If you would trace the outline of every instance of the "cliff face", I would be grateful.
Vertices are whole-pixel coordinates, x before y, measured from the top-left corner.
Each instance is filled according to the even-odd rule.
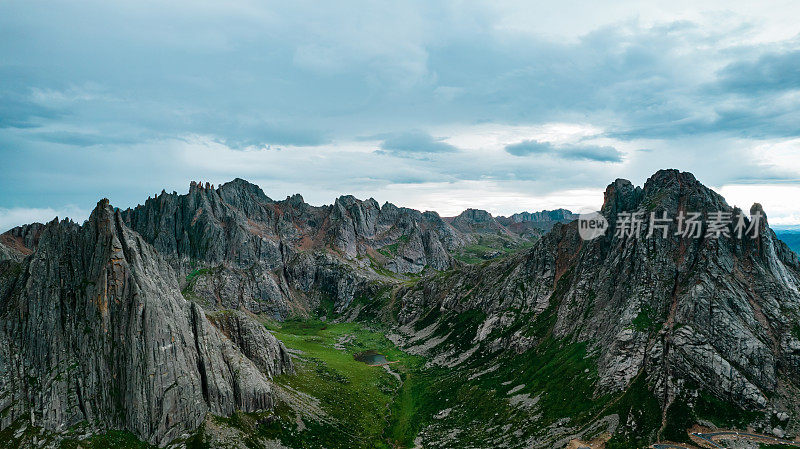
[[[465,246],[478,241],[478,235],[489,234],[503,235],[506,246],[513,246],[538,236],[541,232],[515,234],[498,223],[488,212],[470,209],[449,223],[434,212],[421,212],[387,203],[381,206],[373,199],[363,201],[350,196],[342,196],[329,206],[315,207],[307,204],[299,194],[280,201],[271,200],[260,188],[241,179],[216,187],[193,182],[187,195],[163,193],[140,206],[122,212],[123,221],[155,247],[171,264],[182,279],[186,276],[188,293],[212,308],[242,308],[279,318],[318,309],[326,302],[332,302],[335,310],[344,310],[355,298],[375,294],[377,283],[395,282],[400,277],[450,269],[458,265],[451,254]]]
[[[653,175],[641,189],[622,179],[608,186],[602,211],[612,226],[605,236],[586,242],[579,237],[577,223],[559,224],[526,253],[481,267],[468,267],[446,277],[427,278],[401,294],[400,320],[406,332],[396,340],[445,364],[456,365],[479,355],[496,357],[504,351],[526,352],[549,338],[564,342],[587,342],[598,363],[597,395],[624,391],[641,377],[665,411],[676,401],[689,401],[704,391],[747,410],[786,412],[796,417],[800,409],[797,381],[800,376],[800,267],[796,256],[770,230],[764,215],[756,226],[748,217],[743,224],[759,228],[758,238],[736,238],[734,226],[739,212],[727,205],[723,198],[698,182],[691,174],[666,169]],[[713,213],[719,211],[733,214],[734,222],[726,227],[731,236],[707,237],[707,222],[699,238],[677,235],[677,221],[671,222],[666,238],[659,228],[648,238],[650,212],[675,218],[682,212]],[[450,325],[445,317],[464,316],[471,311],[480,311],[480,322],[457,339],[432,341],[425,336],[442,336],[436,328]],[[618,217],[636,211],[646,218],[639,236],[617,235],[623,224]],[[459,344],[470,339],[473,347],[467,358]],[[764,214],[758,204],[745,216]],[[787,426],[797,432],[800,425],[795,417]],[[431,322],[431,309],[443,318]]]
[[[417,273],[428,267],[435,269],[447,269],[454,263],[446,250],[462,243],[455,231],[435,214],[397,207],[388,203],[381,207],[373,200],[361,201],[349,196],[339,197],[332,206],[315,207],[309,205],[298,195],[274,202],[256,186],[239,179],[218,187],[193,183],[188,195],[162,194],[140,206],[122,213],[124,221],[151,243],[166,257],[182,277],[200,268],[191,278],[197,278],[189,287],[192,293],[213,307],[226,308],[244,307],[254,312],[265,313],[281,318],[297,312],[316,309],[322,300],[332,300],[341,309],[357,296],[369,293],[373,280],[381,278],[371,266],[397,273]],[[348,276],[354,280],[346,285],[326,282],[331,278],[344,278]]]
[[[13,260],[20,261],[25,257],[31,254],[37,245],[42,231],[45,226],[40,223],[30,224],[16,227],[0,235],[0,261],[5,260]]]
[[[200,307],[183,299],[173,268],[144,239],[126,226],[121,216],[104,201],[100,202],[84,226],[65,221],[43,225],[35,250],[21,262],[7,260],[0,264],[0,409],[4,410],[0,423],[3,429],[19,418],[29,419],[32,424],[57,432],[85,422],[93,429],[124,429],[151,443],[162,444],[197,428],[208,412],[229,416],[235,409],[250,410],[270,409],[274,401],[268,377],[292,369],[282,345],[268,333],[253,333],[246,325],[224,326],[223,333],[210,321]],[[252,354],[251,346],[258,346],[261,354]]]
[[[239,179],[218,188],[193,184],[188,195],[163,194],[136,208],[119,213],[102,200],[84,226],[67,221],[13,228],[0,241],[0,430],[22,419],[56,433],[85,422],[93,429],[123,429],[159,446],[196,429],[208,413],[220,415],[273,408],[275,400],[270,378],[293,370],[286,348],[252,318],[252,311],[280,318],[300,313],[352,321],[362,315],[385,318],[390,338],[408,352],[425,356],[428,370],[465,386],[465,403],[439,409],[419,435],[428,446],[443,447],[479,436],[507,447],[563,447],[574,435],[605,430],[651,442],[661,437],[675,410],[691,410],[707,396],[731,409],[759,412],[760,428],[800,434],[800,261],[773,233],[759,204],[743,214],[687,173],[663,169],[638,188],[622,179],[609,184],[601,212],[610,225],[606,235],[583,241],[573,215],[560,211],[495,218],[474,208],[452,219],[343,195],[332,206],[311,207],[298,195],[276,202],[253,185]],[[450,253],[494,238],[506,243],[522,239],[514,225],[553,227],[529,248],[476,266],[456,262]],[[463,420],[482,399],[503,395],[492,423]],[[552,386],[577,385],[594,403],[570,410]],[[680,232],[678,217],[696,211],[705,217],[697,235]],[[731,220],[713,237],[709,222],[715,213],[730,214]],[[631,213],[643,218],[638,232],[622,232]],[[649,400],[656,404],[655,420],[634,408]],[[736,236],[738,215],[756,238]],[[651,217],[668,217],[666,230],[650,225]],[[621,409],[631,391],[637,403]],[[445,409],[471,406],[451,415]],[[550,384],[558,375],[570,379]]]
[[[766,217],[759,204],[743,214],[727,205],[723,198],[700,184],[691,174],[664,170],[650,178],[642,190],[632,189],[629,183],[618,182],[607,189],[604,212],[608,214],[614,231],[623,224],[613,221],[614,214],[635,211],[675,217],[682,212],[701,212],[706,216],[718,212],[731,214],[734,222],[725,229],[731,236],[710,237],[707,222],[699,238],[675,236],[677,225],[672,222],[668,238],[661,238],[657,229],[653,238],[612,237],[594,242],[581,250],[574,266],[574,279],[593,279],[594,307],[599,313],[585,323],[568,313],[556,326],[557,334],[596,339],[605,349],[599,367],[604,374],[603,387],[622,388],[641,370],[645,373],[665,405],[696,385],[749,409],[764,408],[771,400],[776,407],[787,398],[797,397],[793,383],[782,384],[781,379],[797,379],[800,374],[800,337],[792,331],[800,319],[799,267],[796,258],[768,227]],[[592,306],[586,287],[578,287],[564,297],[563,310],[581,310]],[[752,216],[743,223],[758,229],[758,237],[737,237],[735,228],[739,215]]]
[[[351,196],[341,196],[330,206],[315,207],[308,204],[298,195],[274,202],[256,186],[240,179],[216,188],[193,183],[187,195],[168,194],[164,193],[140,206],[123,212],[124,219],[162,253],[182,262],[193,259],[213,264],[226,263],[239,268],[260,264],[268,271],[286,265],[295,254],[302,251],[328,249],[336,252],[346,260],[352,260],[375,252],[385,246],[401,242],[395,253],[386,256],[382,262],[396,272],[419,272],[427,265],[440,269],[449,268],[452,262],[443,248],[455,248],[462,243],[454,230],[433,213],[424,213],[388,204],[380,208],[375,200],[360,201]]]

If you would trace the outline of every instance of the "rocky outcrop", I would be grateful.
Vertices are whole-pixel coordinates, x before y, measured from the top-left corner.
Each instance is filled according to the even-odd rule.
[[[228,310],[210,314],[208,317],[210,322],[217,328],[240,349],[242,353],[258,367],[260,371],[270,377],[293,372],[292,363],[288,353],[281,343],[271,334],[267,331],[265,327],[243,312]]]
[[[457,340],[471,340],[484,356],[508,350],[523,352],[549,337],[565,342],[587,342],[598,360],[597,394],[621,392],[642,376],[665,410],[678,398],[691,401],[701,390],[747,410],[791,410],[794,417],[800,410],[795,381],[800,375],[800,271],[796,256],[770,230],[760,205],[743,214],[743,227],[760,230],[756,238],[737,238],[735,228],[740,211],[729,206],[721,196],[699,183],[691,174],[663,169],[649,179],[643,187],[635,187],[627,180],[617,180],[607,188],[602,212],[612,226],[605,236],[586,242],[579,237],[577,223],[558,224],[526,253],[480,267],[465,267],[450,275],[428,278],[398,295],[403,306],[398,317],[402,325],[429,324],[432,310],[442,317],[463,316],[471,311],[479,311],[480,322]],[[698,238],[679,232],[677,216],[690,212],[701,212],[705,218]],[[734,217],[719,237],[708,235],[710,217],[719,212]],[[448,353],[457,354],[458,341],[437,342],[424,352],[434,358]],[[623,232],[625,213],[644,217],[639,235]],[[650,213],[661,218],[663,213],[672,218],[664,235],[661,228],[650,226]]]
[[[281,345],[240,318],[230,339],[207,319],[203,310],[182,297],[174,270],[148,242],[127,227],[121,215],[103,199],[83,227],[67,221],[54,221],[42,227],[35,250],[21,262],[0,262],[0,408],[3,412],[0,425],[3,429],[20,418],[56,433],[81,423],[98,430],[113,429],[127,430],[144,440],[161,445],[196,428],[208,414],[229,415],[236,410],[252,411],[272,408],[273,400],[269,377],[290,368]],[[249,359],[242,350],[250,342],[265,346],[250,352],[256,360]]]
[[[381,206],[373,199],[363,201],[351,196],[340,196],[332,205],[317,207],[307,204],[299,194],[280,201],[271,200],[260,188],[240,178],[216,188],[212,185],[193,182],[187,195],[162,193],[139,206],[122,212],[123,221],[157,249],[186,282],[182,287],[187,294],[211,308],[222,309],[244,308],[255,313],[266,313],[280,319],[299,311],[316,310],[321,302],[332,298],[336,309],[342,310],[355,297],[369,294],[375,281],[396,282],[385,273],[416,274],[431,270],[446,270],[456,265],[451,253],[475,240],[471,235],[456,229],[434,212],[421,212],[387,203]],[[307,266],[316,261],[323,263],[320,267]]]
[[[449,220],[453,227],[464,233],[509,233],[490,213],[484,210],[470,208]]]
[[[20,261],[25,257],[31,254],[38,244],[41,233],[44,228],[44,224],[39,223],[30,224],[16,227],[0,235],[0,260],[13,260]]]
[[[0,243],[0,261],[7,260],[15,260],[20,261],[24,256],[20,252],[9,246],[1,242]]]
[[[335,247],[351,259],[363,254],[375,257],[390,271],[398,273],[419,273],[429,266],[440,271],[452,267],[452,259],[445,249],[454,249],[464,244],[464,239],[450,226],[434,212],[421,212],[411,209],[398,207],[390,203],[386,203],[380,208],[375,200],[360,201],[351,196],[344,196],[337,199],[332,208],[331,221],[335,238]]]
[[[502,216],[494,217],[487,211],[478,209],[468,209],[455,217],[446,219],[455,229],[464,234],[466,239],[472,242],[482,235],[494,235],[508,240],[513,244],[522,241],[535,240],[547,232],[557,223],[569,223],[579,217],[566,209],[559,209],[551,211],[546,210],[538,212],[522,212],[506,217]]]

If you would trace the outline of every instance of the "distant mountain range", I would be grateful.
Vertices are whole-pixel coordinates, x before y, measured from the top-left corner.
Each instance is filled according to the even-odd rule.
[[[716,237],[707,222],[695,238],[670,221],[664,234],[644,220],[638,233],[625,232],[625,216],[679,216],[681,211],[742,215],[688,173],[662,169],[639,188],[620,178],[607,187],[601,213],[610,226],[606,235],[583,241],[575,215],[564,209],[497,217],[473,208],[451,218],[343,195],[330,206],[311,207],[298,194],[276,202],[255,185],[240,179],[218,186],[193,182],[187,194],[163,193],[132,209],[118,210],[102,199],[84,225],[64,220],[18,227],[0,235],[0,446],[16,448],[62,447],[301,448],[555,448],[572,447],[643,448],[659,440],[692,444],[688,429],[745,429],[789,439],[800,433],[800,263],[796,254],[771,230],[761,205],[754,205],[742,222],[756,237],[737,237],[731,223]],[[367,366],[365,359],[393,362],[382,366]]]

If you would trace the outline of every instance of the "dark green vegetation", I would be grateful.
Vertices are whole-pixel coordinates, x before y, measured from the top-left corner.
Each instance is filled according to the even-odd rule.
[[[389,407],[396,392],[400,387],[400,382],[381,367],[370,367],[355,359],[354,355],[369,350],[375,350],[386,355],[388,359],[400,361],[391,367],[404,374],[419,364],[418,360],[399,351],[379,332],[372,331],[354,323],[328,324],[316,321],[306,322],[293,321],[285,323],[275,331],[276,336],[290,349],[302,351],[296,375],[279,378],[278,383],[308,394],[320,400],[320,407],[330,418],[338,423],[334,428],[347,429],[347,435],[321,427],[311,426],[299,436],[310,443],[316,442],[326,447],[345,447],[348,441],[355,440],[360,447],[385,447],[384,433],[389,419]]]
[[[378,351],[397,363],[389,366],[404,381],[421,366],[422,359],[401,352],[380,332],[355,323],[343,323],[331,324],[316,320],[304,321],[290,321],[270,326],[275,334],[287,347],[299,354],[295,362],[297,374],[281,376],[275,380],[291,399],[280,404],[270,418],[248,417],[222,420],[218,422],[239,429],[250,436],[254,448],[258,438],[275,439],[295,447],[309,447],[344,448],[355,447],[372,448],[391,447],[388,442],[395,418],[392,414],[394,402],[404,384],[384,368],[367,365],[357,360],[354,355],[370,350]],[[294,400],[303,401],[303,406],[295,407]]]
[[[660,435],[660,439],[671,441],[690,443],[686,429],[692,426],[696,421],[692,408],[685,399],[679,397],[674,400],[667,410],[666,417],[666,424]]]
[[[380,253],[387,257],[394,257],[397,253],[398,248],[402,245],[406,244],[409,240],[409,235],[403,235],[399,237],[397,242],[385,246],[378,250]]]
[[[112,431],[105,434],[97,435],[92,437],[86,441],[81,442],[71,441],[62,442],[60,448],[65,449],[124,449],[152,449],[155,447],[139,441],[131,434],[126,432]]]
[[[590,422],[612,398],[595,396],[596,364],[585,343],[567,343],[548,337],[537,347],[520,355],[504,352],[494,355],[476,355],[457,368],[426,366],[425,359],[400,351],[385,335],[386,329],[376,325],[293,320],[268,325],[278,338],[299,356],[295,361],[297,374],[278,377],[275,382],[292,398],[314,398],[311,414],[295,406],[292,399],[282,401],[273,414],[239,414],[231,418],[216,418],[213,423],[241,430],[249,447],[258,447],[259,440],[278,440],[292,447],[315,448],[376,448],[413,447],[421,432],[431,447],[443,447],[490,446],[507,433],[501,430],[511,425],[522,432],[519,438],[547,437],[548,427],[569,416],[575,423]],[[442,321],[452,333],[440,336],[449,342],[465,342],[465,350],[485,315],[472,311],[452,316],[430,316],[429,321]],[[391,371],[359,362],[355,356],[367,351],[376,351],[397,362],[388,366]],[[205,447],[209,438],[201,432],[190,442],[196,447]],[[549,333],[549,323],[538,323],[531,332]]]
[[[702,392],[694,407],[694,414],[697,419],[702,419],[710,421],[718,427],[731,429],[733,428],[744,429],[751,422],[761,415],[757,412],[750,412],[744,411],[732,404],[718,399],[708,393]]]
[[[213,273],[213,269],[209,268],[201,268],[191,271],[186,277],[186,284],[182,291],[182,295],[188,300],[193,301],[198,301],[199,299],[194,293],[194,288],[196,281],[197,283],[198,278],[209,275]]]
[[[655,319],[655,313],[650,306],[643,306],[638,314],[634,319],[632,323],[635,330],[639,332],[648,332],[657,328],[658,326]]]
[[[82,434],[80,426],[69,430],[63,438],[59,439],[39,428],[31,427],[25,423],[20,422],[7,428],[0,433],[0,440],[4,449],[22,449],[30,446],[34,442],[41,444],[53,445],[59,449],[157,449],[153,446],[142,442],[130,433],[119,431],[112,431],[92,436],[87,439],[81,439],[77,436]]]
[[[747,425],[760,417],[758,412],[745,412],[733,404],[716,399],[708,392],[701,392],[699,397],[691,402],[684,398],[676,398],[667,410],[662,424],[662,413],[658,400],[651,392],[642,376],[635,379],[629,388],[607,411],[619,414],[621,423],[629,423],[622,426],[607,444],[607,449],[640,448],[646,447],[654,441],[668,441],[684,443],[692,443],[686,430],[699,421],[708,421],[720,428],[733,429],[745,429]]]
[[[643,376],[637,376],[624,394],[607,408],[607,413],[616,413],[620,418],[621,427],[607,444],[608,449],[623,449],[644,447],[654,440],[661,422],[661,410],[659,402],[649,389]]]

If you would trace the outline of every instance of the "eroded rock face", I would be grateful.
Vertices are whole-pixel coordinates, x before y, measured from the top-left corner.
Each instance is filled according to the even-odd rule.
[[[0,235],[0,260],[13,260],[20,261],[25,257],[31,254],[38,244],[39,238],[45,226],[40,223],[30,224],[16,227]]]
[[[460,231],[466,233],[509,233],[490,213],[484,210],[470,208],[466,210],[459,215],[451,219],[451,224]]]
[[[0,259],[0,406],[0,426],[21,418],[55,431],[86,421],[99,428],[125,429],[158,445],[197,427],[207,414],[270,408],[273,402],[269,377],[293,370],[285,349],[244,310],[282,318],[318,308],[341,318],[358,315],[357,307],[389,288],[392,294],[390,314],[397,312],[397,342],[434,363],[457,369],[472,358],[527,353],[545,340],[569,343],[586,342],[597,367],[596,394],[619,393],[641,378],[665,410],[677,399],[694,398],[701,390],[745,409],[779,411],[783,430],[800,431],[800,395],[795,384],[800,375],[800,266],[796,255],[773,235],[764,216],[757,226],[759,238],[713,238],[680,236],[673,221],[665,237],[645,221],[639,236],[617,235],[622,212],[676,216],[683,211],[739,213],[690,174],[666,169],[653,175],[642,188],[620,179],[608,186],[602,211],[612,226],[606,235],[591,241],[581,240],[576,222],[557,212],[550,229],[531,249],[482,265],[455,266],[449,253],[482,234],[512,233],[514,223],[536,223],[534,214],[509,219],[511,224],[474,209],[459,216],[455,227],[437,215],[345,196],[326,207],[311,207],[298,195],[276,202],[242,179],[217,188],[194,183],[188,195],[163,194],[138,208],[118,214],[103,201],[84,227],[65,221],[13,232]],[[378,271],[419,272],[452,268],[403,285]],[[764,214],[757,204],[747,215]]]
[[[381,206],[373,199],[363,201],[351,196],[341,196],[330,206],[315,207],[308,204],[298,194],[281,201],[271,200],[260,188],[241,179],[217,187],[192,182],[189,193],[184,195],[162,193],[141,206],[122,212],[123,221],[155,247],[171,264],[179,277],[192,279],[187,291],[209,307],[222,309],[242,307],[257,313],[266,313],[276,318],[284,318],[297,311],[317,309],[321,300],[332,300],[337,310],[343,309],[356,297],[371,294],[373,282],[393,282],[381,273],[417,274],[432,270],[447,270],[457,265],[450,253],[474,241],[474,233],[500,232],[517,242],[537,235],[518,236],[507,230],[484,211],[469,210],[463,214],[462,230],[457,229],[434,212],[421,212],[387,203]],[[323,297],[320,292],[333,293],[334,297]],[[323,263],[322,267],[309,267],[316,262]],[[300,295],[292,289],[300,285]],[[482,222],[473,226],[474,219]]]
[[[153,444],[163,444],[197,427],[209,412],[227,416],[237,409],[249,411],[272,408],[273,398],[268,377],[290,368],[281,345],[241,320],[231,339],[209,322],[201,308],[183,298],[173,268],[139,235],[128,228],[121,215],[102,200],[85,225],[54,221],[43,227],[34,252],[21,262],[0,262],[0,409],[4,410],[0,424],[4,428],[19,418],[29,419],[32,424],[57,432],[83,422],[96,429],[124,429]],[[252,353],[256,361],[247,358],[238,344],[249,341],[264,345],[260,353]]]
[[[311,275],[312,286],[307,285],[308,273],[331,269],[334,264],[346,279],[353,266],[358,267],[359,285],[381,277],[369,267],[376,264],[396,273],[417,273],[428,267],[442,270],[452,266],[453,260],[443,248],[461,244],[455,231],[435,214],[427,214],[387,204],[380,208],[374,200],[360,201],[351,196],[339,197],[332,206],[315,207],[308,205],[298,194],[283,201],[273,201],[254,185],[238,179],[218,187],[193,183],[187,196],[163,193],[140,207],[122,212],[125,222],[138,232],[169,260],[180,276],[185,277],[198,268],[213,269],[213,274],[206,270],[189,289],[206,304],[221,308],[245,308],[257,313],[268,313],[277,318],[283,318],[298,310],[314,310],[318,305],[318,295],[297,295],[291,290],[294,285],[305,284],[304,292],[311,290],[335,292],[333,299],[339,307],[352,301],[353,292],[328,284],[320,284],[322,277]],[[325,267],[310,269],[304,265],[310,260],[325,260]],[[290,277],[296,273],[305,277],[299,279]]]
[[[9,246],[0,242],[0,261],[5,260],[17,260],[17,261],[21,260],[24,256]]]
[[[266,328],[244,312],[238,311],[224,311],[207,315],[209,321],[237,346],[241,352],[257,366],[261,372],[270,377],[293,372],[292,362],[286,349]]]
[[[466,267],[447,277],[428,278],[398,295],[403,305],[398,319],[406,325],[425,320],[432,310],[460,314],[476,309],[485,317],[475,333],[473,343],[483,345],[481,351],[524,350],[539,343],[514,329],[523,328],[551,310],[556,312],[546,334],[570,342],[588,342],[598,361],[598,393],[622,391],[639,375],[643,375],[665,408],[675,399],[701,389],[749,410],[790,407],[796,417],[800,406],[792,379],[800,378],[800,343],[797,332],[800,315],[800,268],[796,257],[768,228],[765,215],[760,219],[758,238],[706,237],[706,226],[700,238],[676,235],[677,225],[674,221],[664,238],[659,229],[648,239],[650,212],[676,217],[680,212],[726,212],[737,216],[740,211],[728,206],[722,197],[698,182],[691,174],[665,169],[652,176],[642,188],[620,179],[608,186],[602,211],[611,224],[609,233],[593,241],[582,241],[577,232],[577,223],[557,224],[529,252],[481,267]],[[617,235],[620,213],[639,212],[647,218],[639,237]],[[443,343],[426,352],[433,357],[449,352]],[[764,214],[758,204],[745,216]]]

